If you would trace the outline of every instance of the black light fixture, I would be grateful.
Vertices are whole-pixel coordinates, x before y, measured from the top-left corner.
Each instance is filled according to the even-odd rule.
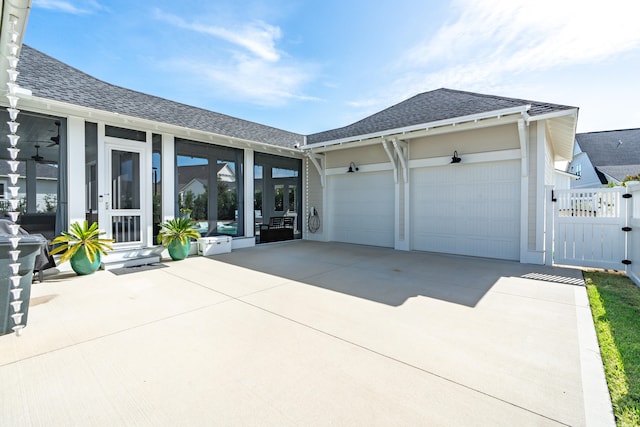
[[[451,163],[460,163],[461,161],[461,159],[458,155],[457,151],[454,151],[454,152]]]
[[[355,164],[354,162],[350,162],[350,164],[347,173],[352,173],[358,171],[359,169]]]

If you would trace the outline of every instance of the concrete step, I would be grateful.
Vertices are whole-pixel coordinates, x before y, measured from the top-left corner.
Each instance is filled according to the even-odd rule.
[[[153,247],[149,248],[140,248],[120,249],[110,252],[107,256],[102,259],[103,268],[107,270],[119,268],[130,267],[151,264],[160,262],[161,258],[162,247]]]

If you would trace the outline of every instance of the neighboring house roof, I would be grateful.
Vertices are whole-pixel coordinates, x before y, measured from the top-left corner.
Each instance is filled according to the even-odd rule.
[[[576,134],[576,140],[582,152],[586,153],[595,169],[602,181],[603,177],[602,174],[606,174],[618,181],[623,181],[627,176],[640,174],[640,129],[628,129],[624,130],[605,131]]]
[[[187,186],[195,180],[200,181],[204,186],[208,186],[208,174],[209,172],[208,165],[189,165],[185,166],[180,166],[178,176],[179,181],[178,184],[181,191]],[[219,163],[217,166],[216,174],[219,178],[223,177],[226,179],[233,175],[233,170],[225,163]]]
[[[28,46],[23,44],[18,65],[19,76],[18,83],[22,86],[31,90],[34,96],[72,104],[188,128],[246,140],[290,148],[303,143],[305,137],[301,135],[233,117],[116,86],[97,79]]]
[[[575,109],[575,107],[482,94],[442,88],[419,94],[402,102],[345,127],[313,134],[307,137],[307,144],[318,143],[369,134],[423,124],[515,107],[531,105],[528,115],[536,116],[559,111]]]

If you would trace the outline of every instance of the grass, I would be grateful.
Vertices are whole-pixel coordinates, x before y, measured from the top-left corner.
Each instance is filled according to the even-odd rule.
[[[613,405],[617,426],[640,426],[640,288],[634,285],[628,277],[622,275],[597,272],[584,272],[590,303],[602,356],[605,373]]]

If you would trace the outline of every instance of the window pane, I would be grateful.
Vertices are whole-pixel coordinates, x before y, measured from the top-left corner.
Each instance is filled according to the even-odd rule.
[[[276,212],[280,212],[284,211],[284,185],[283,185],[277,184],[279,185],[274,185],[274,209]]]
[[[206,235],[209,231],[208,216],[208,193],[209,163],[207,158],[197,157],[193,156],[177,155],[178,181],[178,197],[179,215],[186,216],[192,218],[197,224],[197,229],[202,235]]]
[[[235,168],[234,162],[226,162],[218,159],[217,164],[217,229],[218,233],[224,234],[237,235],[237,230],[238,201]]]
[[[147,132],[107,125],[105,127],[105,135],[111,137],[143,142],[146,142],[146,133]]]
[[[153,243],[157,242],[157,237],[160,227],[159,225],[162,221],[162,150],[162,136],[158,134],[153,134],[152,139],[152,194],[153,206],[152,210],[153,224]]]
[[[112,150],[112,203],[113,209],[140,209],[139,176],[140,168],[139,153],[127,152],[116,150]]]

